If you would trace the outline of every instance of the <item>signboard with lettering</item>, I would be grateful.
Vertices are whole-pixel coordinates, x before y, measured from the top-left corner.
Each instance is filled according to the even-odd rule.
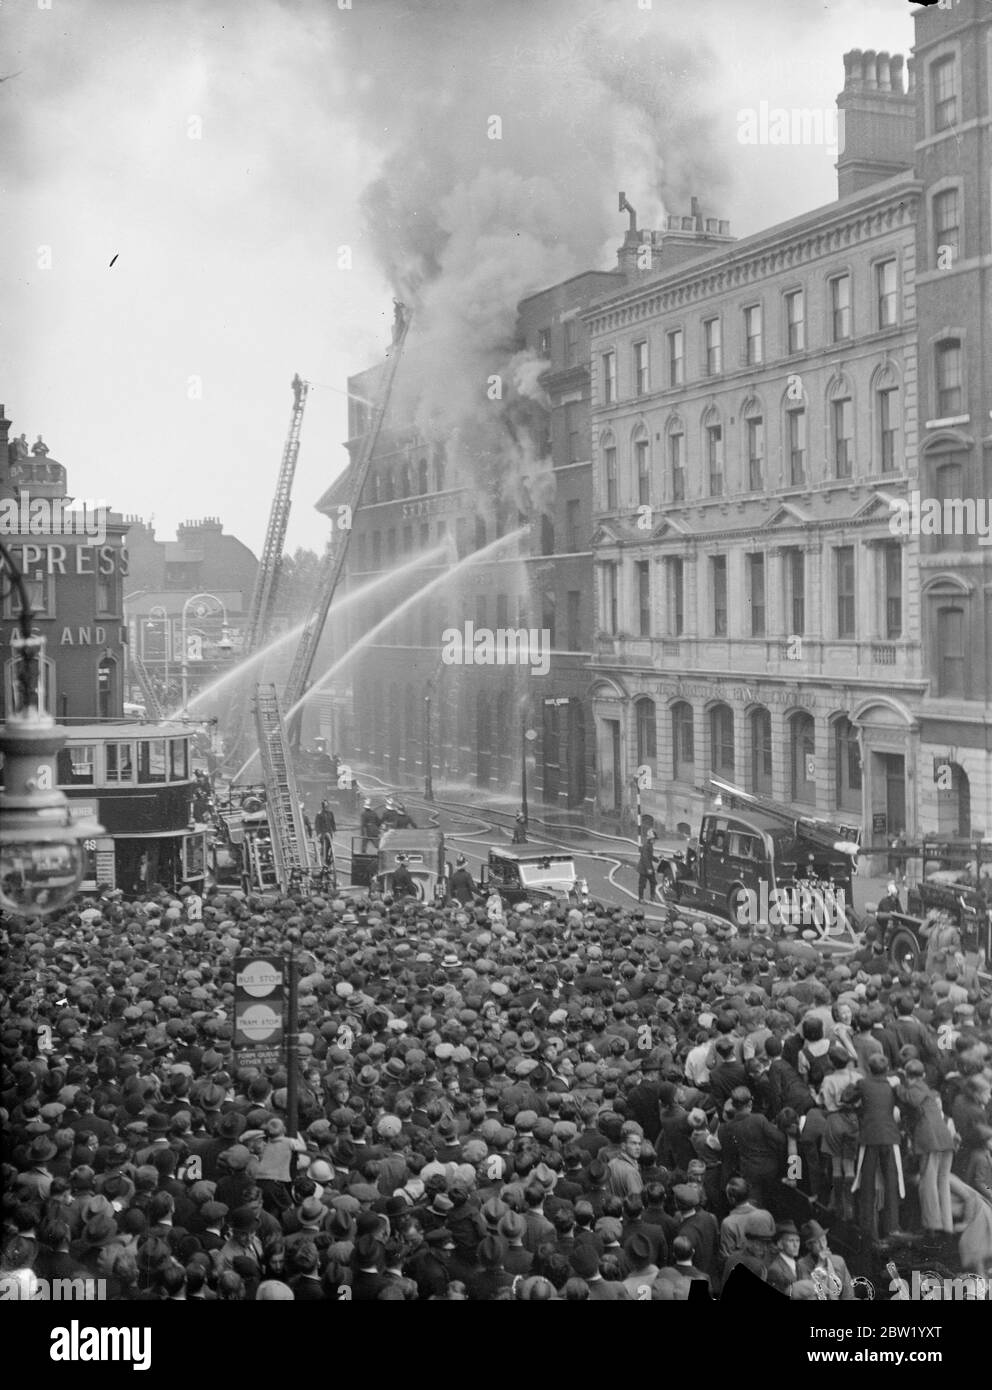
[[[887,827],[887,818],[885,813],[874,813],[872,819],[872,827],[873,835],[885,835]]]
[[[265,1066],[278,1064],[282,1057],[284,1032],[285,968],[282,958],[251,955],[241,955],[235,962],[234,1036],[233,1043],[240,1065]]]

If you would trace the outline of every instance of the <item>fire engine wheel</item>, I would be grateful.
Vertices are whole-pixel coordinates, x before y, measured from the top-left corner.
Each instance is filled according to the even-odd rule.
[[[914,934],[908,929],[903,927],[895,930],[889,941],[889,956],[894,965],[901,971],[913,972],[921,969],[921,954],[919,944]]]

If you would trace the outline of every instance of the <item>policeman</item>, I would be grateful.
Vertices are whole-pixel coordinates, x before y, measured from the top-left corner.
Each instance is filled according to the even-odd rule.
[[[329,863],[333,855],[332,837],[336,832],[336,823],[333,811],[326,800],[322,800],[320,809],[315,819],[315,831],[319,843],[321,855],[321,862],[325,866]]]
[[[392,875],[392,894],[395,899],[413,896],[417,896],[416,884],[407,867],[407,859],[405,855],[398,855],[396,867]]]
[[[522,811],[517,811],[515,819],[515,824],[512,839],[512,844],[527,844],[527,839],[526,833],[527,827],[527,823]]]
[[[643,901],[645,887],[650,887],[650,900],[654,901],[656,893],[657,880],[654,856],[654,835],[653,831],[648,831],[644,836],[640,850],[638,864],[638,902]]]
[[[364,802],[360,820],[360,830],[362,838],[362,852],[365,853],[370,844],[374,851],[378,843],[381,824],[379,817],[372,807],[371,799]]]
[[[456,867],[451,876],[449,887],[450,896],[464,905],[471,903],[477,890],[471,874],[467,867],[465,855],[458,854],[456,862]]]

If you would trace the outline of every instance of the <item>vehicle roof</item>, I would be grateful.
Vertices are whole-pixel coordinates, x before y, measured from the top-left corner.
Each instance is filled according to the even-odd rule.
[[[112,722],[75,725],[60,725],[60,732],[65,733],[66,743],[70,745],[81,740],[88,742],[126,741],[136,739],[151,739],[195,734],[199,730],[187,722],[179,720],[174,721],[126,720]]]
[[[401,849],[406,848],[421,848],[427,845],[438,847],[443,843],[443,832],[433,829],[401,829],[397,830],[388,830],[382,833],[379,844],[380,849],[385,847]]]
[[[510,845],[508,846],[490,846],[490,853],[502,857],[520,862],[529,861],[542,861],[546,859],[574,859],[574,855],[571,851],[550,849],[540,850]]]
[[[717,811],[706,812],[706,815],[736,821],[765,833],[774,834],[788,833],[788,825],[776,817],[749,808],[743,809],[724,808]]]

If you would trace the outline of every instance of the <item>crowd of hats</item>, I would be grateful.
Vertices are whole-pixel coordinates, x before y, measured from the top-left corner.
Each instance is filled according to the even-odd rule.
[[[909,990],[941,1018],[990,1038],[988,998],[952,1005],[925,975],[893,980],[881,958],[838,964],[801,941],[739,936],[730,925],[673,915],[664,923],[635,910],[559,908],[491,920],[484,909],[371,899],[360,907],[334,898],[207,892],[200,920],[187,920],[183,894],[131,902],[114,893],[49,919],[7,918],[3,965],[4,1267],[79,1268],[108,1277],[117,1297],[306,1298],[494,1298],[585,1298],[600,1274],[618,1282],[659,1250],[641,1209],[653,1200],[669,1221],[702,1200],[701,1163],[678,1167],[645,1139],[637,1162],[644,1193],[614,1190],[608,1166],[636,1112],[631,1096],[644,1080],[681,1085],[692,1128],[707,1132],[714,1109],[710,1096],[685,1084],[685,1057],[704,1037],[790,1034],[809,1008],[849,996],[881,1010],[890,989]],[[270,1175],[287,1138],[286,1069],[244,1066],[232,1044],[236,956],[283,953],[293,947],[299,964],[299,1134],[292,1182]],[[686,1296],[675,1278],[658,1297]],[[531,1212],[543,1214],[539,1243]]]

